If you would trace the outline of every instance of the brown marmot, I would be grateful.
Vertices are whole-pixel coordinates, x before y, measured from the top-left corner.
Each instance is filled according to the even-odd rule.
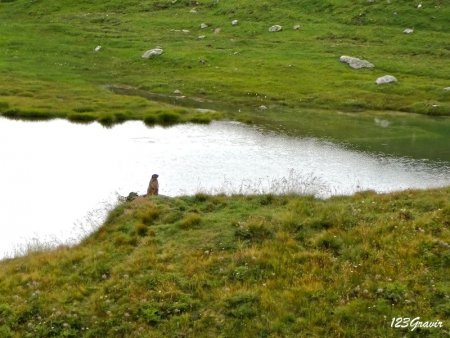
[[[149,185],[147,191],[147,195],[158,195],[159,188],[159,184],[157,178],[160,176],[156,174],[153,174],[149,183]]]

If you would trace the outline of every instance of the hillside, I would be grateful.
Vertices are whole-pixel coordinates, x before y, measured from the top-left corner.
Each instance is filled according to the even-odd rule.
[[[110,214],[105,224],[76,247],[31,254],[25,257],[0,262],[0,337],[306,337],[444,337],[449,335],[449,298],[450,188],[429,191],[410,191],[385,195],[361,193],[351,197],[337,197],[326,201],[296,196],[212,196],[202,195],[174,198],[141,198],[118,205]],[[393,317],[421,317],[421,321],[442,321],[443,328],[400,329],[390,327]]]
[[[9,0],[0,2],[0,73],[3,80],[0,84],[0,113],[10,117],[37,118],[65,117],[75,121],[98,121],[108,125],[130,119],[143,119],[150,125],[157,123],[166,124],[189,121],[206,123],[212,119],[223,118],[281,126],[293,134],[327,137],[377,151],[380,143],[394,139],[403,146],[410,143],[413,132],[418,148],[444,140],[450,127],[450,120],[420,120],[397,113],[402,112],[439,116],[450,115],[449,73],[450,7],[443,1],[423,1],[420,6],[412,1],[352,1],[348,0],[306,1],[216,1],[159,0],[133,1],[42,1]],[[338,60],[342,54],[362,58],[374,64],[373,69],[353,69]],[[388,74],[396,76],[398,83],[376,86],[375,79]],[[144,52],[159,46],[165,51],[161,56],[149,59],[140,58]],[[394,119],[391,128],[380,128],[373,124],[374,117]],[[283,26],[283,31],[272,33],[267,30],[275,24]],[[403,33],[406,27],[415,30],[410,34]],[[406,154],[423,158],[423,149],[421,154]],[[440,155],[441,159],[449,159],[448,154]]]

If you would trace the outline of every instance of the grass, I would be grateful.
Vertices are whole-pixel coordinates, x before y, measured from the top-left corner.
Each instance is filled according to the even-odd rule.
[[[233,196],[200,194],[189,197],[165,198],[161,197],[141,198],[122,203],[112,210],[104,225],[76,246],[33,252],[24,257],[0,261],[0,330],[2,337],[136,337],[314,337],[443,337],[449,334],[449,295],[448,283],[450,224],[449,188],[427,191],[410,191],[381,195],[370,192],[359,193],[351,197],[336,197],[326,200],[290,195]],[[443,321],[444,328],[418,328],[414,331],[390,327],[393,317],[419,317],[424,321]]]
[[[409,1],[375,2],[342,0],[314,1],[281,1],[276,6],[266,1],[176,1],[162,0],[128,1],[126,6],[119,0],[74,2],[63,0],[59,2],[14,0],[0,3],[0,18],[2,33],[0,40],[0,72],[3,81],[0,85],[0,114],[23,118],[40,118],[61,117],[80,122],[98,121],[106,126],[132,119],[145,120],[147,124],[204,123],[221,118],[233,119],[287,129],[295,135],[327,137],[334,140],[350,143],[367,150],[389,152],[398,155],[448,160],[450,156],[445,145],[448,138],[450,109],[449,74],[448,21],[449,9],[441,0],[430,0],[420,9]],[[373,70],[353,70],[338,61],[342,54],[363,57],[376,65]],[[399,80],[395,85],[375,86],[375,78],[387,74],[395,75]],[[158,45],[166,51],[162,56],[148,60],[140,58],[143,52]],[[373,121],[381,115],[398,122],[387,128],[379,128]],[[268,27],[277,23],[284,27],[283,32],[269,33]],[[402,34],[406,26],[416,29],[412,35]],[[293,24],[301,24],[301,30],[292,30]],[[239,19],[238,26],[231,26],[231,20]],[[206,29],[199,28],[202,21],[210,26]],[[181,91],[183,98],[176,98],[175,90]],[[97,45],[103,46],[99,52],[93,52]],[[217,111],[198,112],[198,108]],[[265,111],[258,109],[262,105],[269,108]],[[214,28],[221,28],[220,33],[214,33]]]

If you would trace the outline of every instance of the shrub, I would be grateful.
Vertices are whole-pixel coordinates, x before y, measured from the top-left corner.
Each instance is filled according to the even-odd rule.
[[[163,112],[165,113],[161,113],[158,117],[158,122],[163,125],[169,125],[176,124],[180,119],[180,115],[179,115],[175,113],[167,112]]]
[[[151,115],[144,117],[144,123],[148,126],[152,126],[156,124],[157,122],[157,118],[155,116]]]
[[[138,223],[135,227],[135,229],[136,233],[140,236],[145,236],[147,233],[148,229],[146,225],[142,223]]]
[[[200,215],[196,213],[188,213],[188,214],[184,216],[182,220],[180,222],[180,227],[184,229],[188,229],[201,223],[202,219]]]

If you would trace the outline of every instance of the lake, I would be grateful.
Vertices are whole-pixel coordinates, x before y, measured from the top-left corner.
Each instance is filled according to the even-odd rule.
[[[159,174],[160,194],[171,196],[194,194],[198,192],[234,194],[239,193],[250,194],[270,192],[275,193],[298,192],[324,198],[334,195],[348,195],[363,190],[374,190],[378,192],[388,192],[413,188],[428,188],[450,185],[450,163],[375,155],[358,151],[322,140],[311,138],[295,138],[235,122],[214,122],[209,125],[186,124],[169,127],[148,127],[137,121],[127,122],[108,129],[96,123],[84,125],[61,120],[38,122],[20,121],[0,118],[0,258],[18,254],[29,246],[75,242],[101,224],[107,210],[116,203],[118,195],[125,196],[132,191],[145,194],[151,174]]]

